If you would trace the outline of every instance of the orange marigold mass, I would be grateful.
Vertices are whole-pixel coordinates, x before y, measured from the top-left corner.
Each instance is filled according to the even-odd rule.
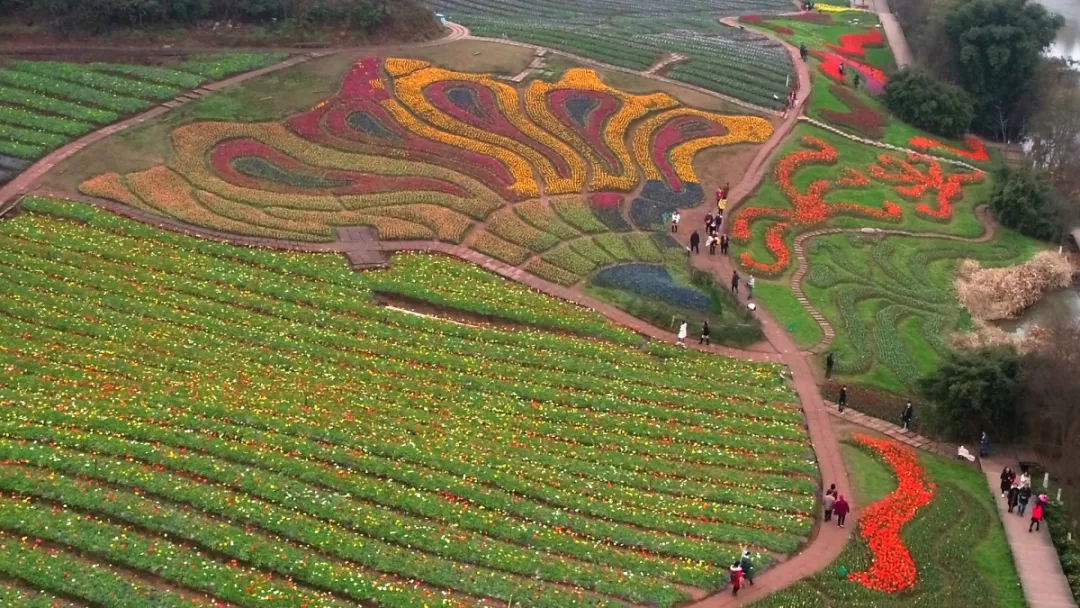
[[[946,153],[979,162],[988,162],[990,158],[982,141],[974,137],[968,136],[965,141],[966,149],[959,149],[948,146],[937,140],[920,137],[913,137],[907,143],[914,149],[926,152],[932,149],[936,149]]]
[[[868,544],[873,555],[870,567],[867,571],[849,573],[848,578],[870,589],[890,593],[894,593],[913,586],[917,579],[917,568],[908,550],[900,537],[900,529],[914,517],[918,509],[929,503],[933,496],[935,487],[932,483],[927,483],[925,472],[913,451],[892,440],[880,439],[860,434],[853,437],[859,444],[879,452],[889,466],[894,470],[897,480],[897,488],[883,499],[868,506],[864,511],[859,521],[859,532]]]

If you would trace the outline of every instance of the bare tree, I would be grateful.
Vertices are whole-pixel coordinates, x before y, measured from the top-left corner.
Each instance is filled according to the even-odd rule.
[[[1029,157],[1034,164],[1046,170],[1061,199],[1063,216],[1068,222],[1067,229],[1080,225],[1080,72],[1062,60],[1046,61],[1041,69],[1036,88],[1039,92],[1039,100],[1037,109],[1029,124],[1029,133],[1031,145]]]

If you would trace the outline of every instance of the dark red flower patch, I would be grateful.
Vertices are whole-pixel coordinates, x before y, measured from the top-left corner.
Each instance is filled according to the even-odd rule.
[[[828,48],[848,56],[865,57],[865,47],[883,47],[884,41],[879,30],[875,28],[863,33],[853,33],[841,35],[839,39],[840,46],[826,43]]]
[[[722,136],[727,134],[727,130],[721,124],[694,116],[683,116],[670,121],[658,130],[651,144],[650,153],[654,163],[665,177],[671,190],[679,193],[682,189],[682,185],[676,171],[669,161],[669,155],[673,148],[687,141],[705,137]]]
[[[884,113],[878,112],[863,102],[855,93],[848,89],[837,85],[831,85],[830,92],[850,108],[850,112],[844,113],[825,109],[820,111],[821,117],[828,122],[853,129],[863,135],[873,138],[881,138],[883,129],[887,121],[887,117]]]
[[[882,94],[888,77],[880,70],[835,53],[811,50],[811,54],[820,60],[819,69],[825,74],[837,82],[846,82],[850,75],[845,76],[840,74],[839,67],[842,63],[847,70],[854,70],[860,73],[867,89],[872,94],[877,95]]]

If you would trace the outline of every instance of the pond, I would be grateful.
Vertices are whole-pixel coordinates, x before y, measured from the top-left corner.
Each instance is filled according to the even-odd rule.
[[[1068,58],[1080,61],[1080,0],[1036,0],[1050,11],[1063,15],[1066,20],[1065,26],[1059,32],[1057,38],[1048,53],[1051,56]]]
[[[998,322],[997,325],[1003,330],[1018,339],[1023,339],[1032,325],[1045,325],[1062,315],[1067,315],[1073,322],[1080,323],[1080,287],[1073,287],[1048,293],[1035,305],[1028,309],[1017,319]]]

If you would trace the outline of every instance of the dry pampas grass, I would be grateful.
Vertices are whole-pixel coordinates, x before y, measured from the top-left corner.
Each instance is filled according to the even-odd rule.
[[[960,263],[955,274],[954,285],[960,302],[976,320],[988,321],[1014,318],[1024,310],[1037,302],[1045,292],[1070,286],[1076,270],[1068,257],[1057,252],[1041,251],[1024,264],[1000,268],[982,268],[978,262],[966,259]]]
[[[1012,345],[1018,353],[1025,354],[1038,350],[1050,333],[1040,325],[1034,325],[1028,328],[1022,339],[1017,339],[1000,328],[985,321],[973,319],[973,330],[969,332],[954,334],[951,339],[954,347],[965,350],[975,350],[986,347],[1006,345]]]

